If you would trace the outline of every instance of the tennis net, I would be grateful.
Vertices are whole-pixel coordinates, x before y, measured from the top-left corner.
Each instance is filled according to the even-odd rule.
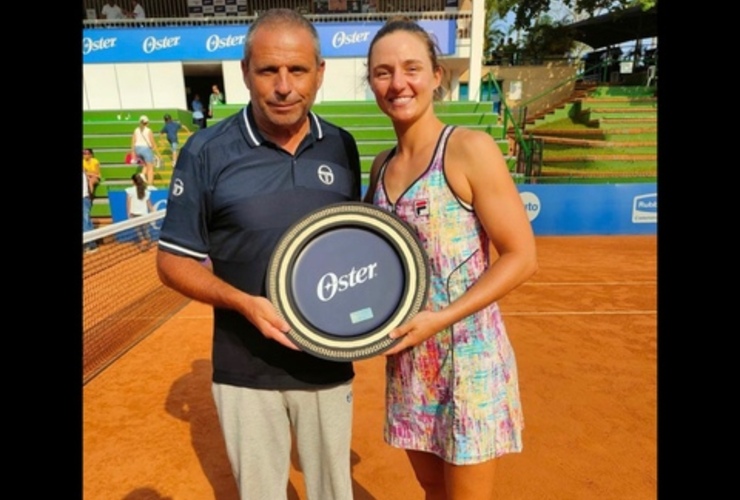
[[[163,285],[157,275],[155,260],[159,229],[166,210],[160,210],[149,214],[113,224],[83,233],[83,386],[188,303],[189,299]]]

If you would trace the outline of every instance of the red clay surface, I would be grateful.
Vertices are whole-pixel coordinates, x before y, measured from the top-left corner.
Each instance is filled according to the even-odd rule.
[[[518,361],[522,402],[526,425],[523,452],[502,457],[497,468],[496,499],[637,500],[657,498],[657,240],[656,236],[537,237],[541,271],[500,303]],[[238,500],[210,392],[211,308],[193,301],[83,387],[83,492],[85,500]],[[352,448],[355,500],[414,500],[424,498],[403,452],[383,443],[383,356],[356,362],[355,407]],[[304,500],[302,475],[294,468],[288,490],[290,500]]]

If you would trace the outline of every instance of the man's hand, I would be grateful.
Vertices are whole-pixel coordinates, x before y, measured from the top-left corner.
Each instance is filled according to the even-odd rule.
[[[266,298],[252,296],[241,312],[254,326],[256,326],[265,337],[272,339],[289,348],[295,350],[301,350],[289,338],[286,333],[290,331],[290,326],[283,318],[279,316],[272,303]]]

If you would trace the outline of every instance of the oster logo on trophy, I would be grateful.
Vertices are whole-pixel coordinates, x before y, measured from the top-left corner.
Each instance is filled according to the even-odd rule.
[[[268,297],[291,326],[289,335],[294,342],[312,355],[333,360],[357,360],[378,354],[388,349],[396,342],[387,336],[390,331],[418,312],[425,304],[429,283],[427,258],[413,230],[394,215],[370,204],[350,202],[331,205],[304,216],[283,235],[274,252],[268,269],[267,284]]]

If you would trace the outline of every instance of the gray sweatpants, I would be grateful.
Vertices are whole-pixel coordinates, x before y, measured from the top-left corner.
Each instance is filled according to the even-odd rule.
[[[305,481],[307,500],[352,500],[352,489],[350,455],[352,419],[352,382],[320,390],[290,390],[284,391],[251,389],[212,383],[212,392],[226,444],[227,452],[242,500],[274,500],[287,499],[287,487],[289,479],[291,444],[293,435]]]

